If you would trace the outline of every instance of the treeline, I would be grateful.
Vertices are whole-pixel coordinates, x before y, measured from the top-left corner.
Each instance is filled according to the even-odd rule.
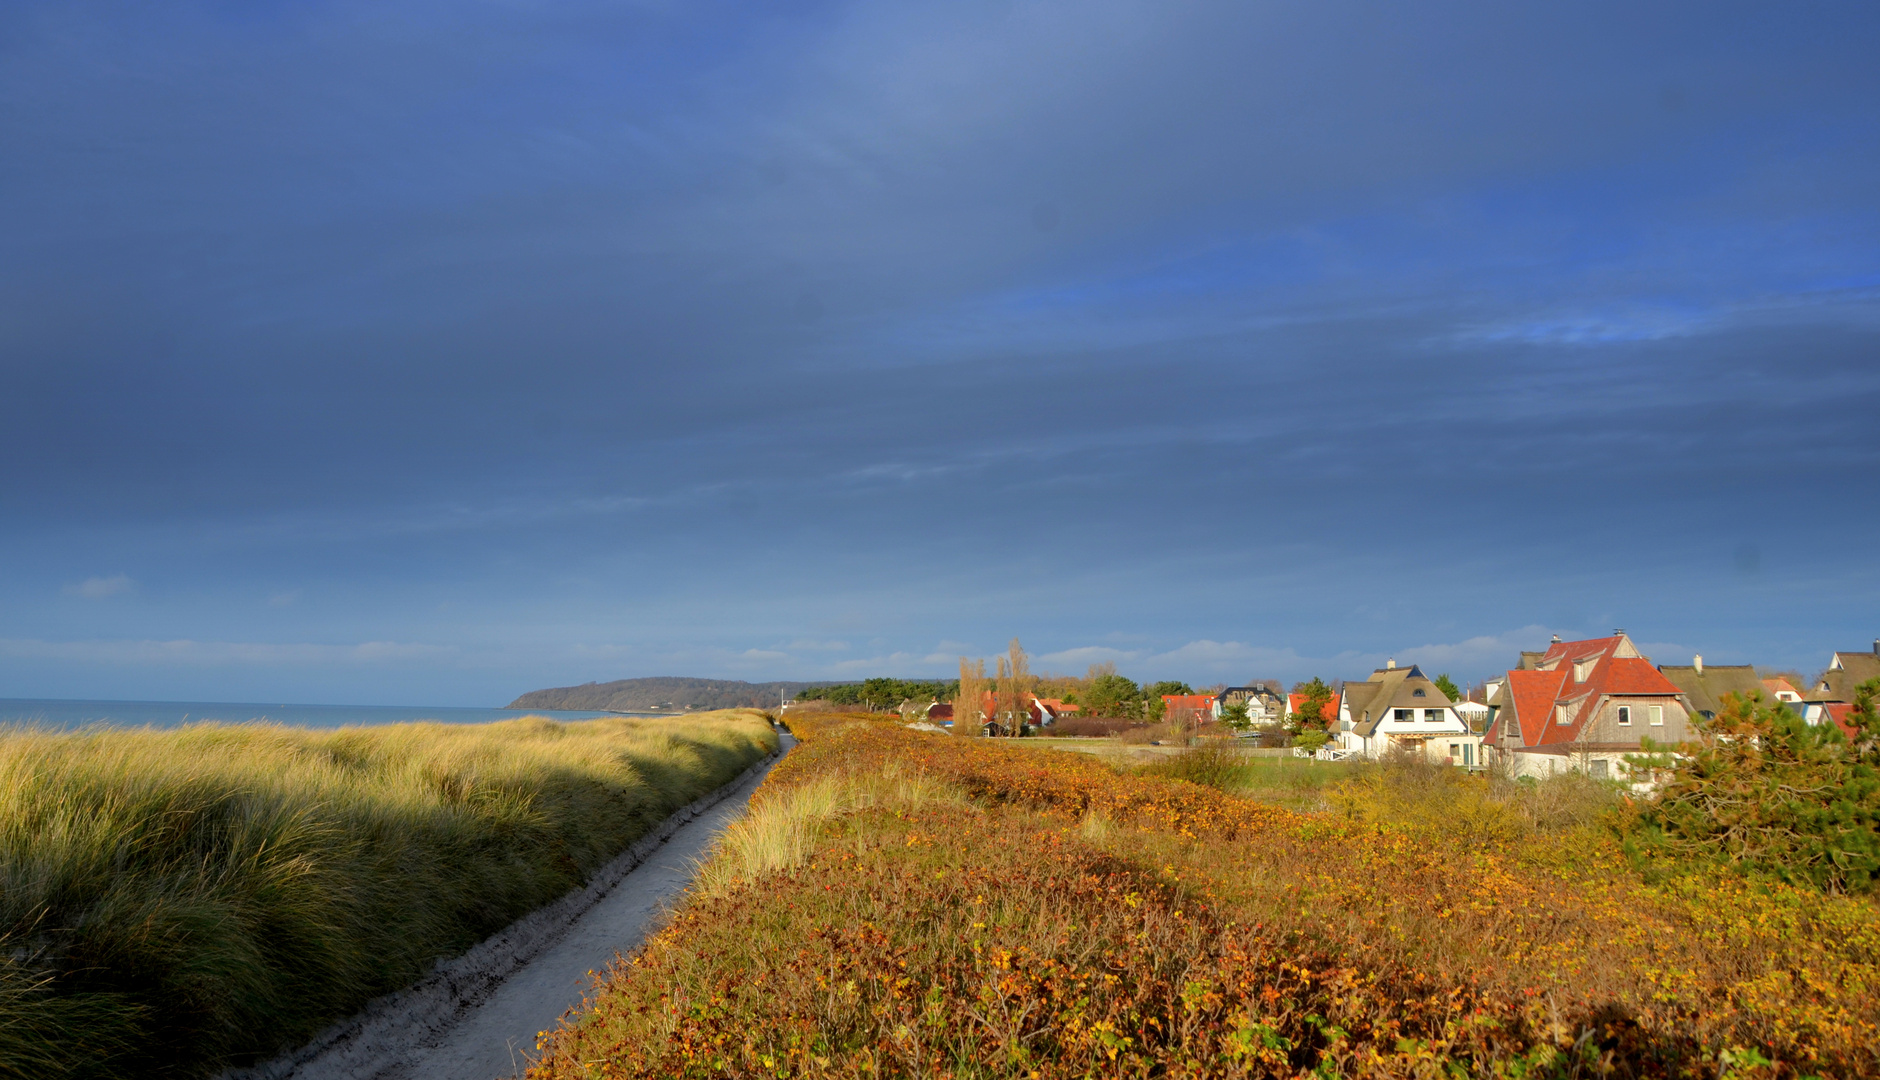
[[[959,681],[915,680],[891,678],[871,678],[859,683],[839,683],[807,687],[796,694],[796,701],[826,701],[833,704],[878,709],[892,709],[907,701],[922,703],[937,701],[950,701],[958,695]]]

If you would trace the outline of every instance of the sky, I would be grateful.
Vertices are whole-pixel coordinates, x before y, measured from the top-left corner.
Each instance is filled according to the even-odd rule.
[[[1019,637],[1042,670],[1075,674],[1104,659],[1138,679],[1359,678],[1389,657],[1473,681],[1513,666],[1518,650],[1624,628],[1656,659],[1815,670],[1880,633],[1880,8],[1870,3],[1122,2],[803,3],[460,0],[133,3],[14,0],[0,19],[0,696],[495,706],[533,688],[658,674],[777,680],[942,675]]]

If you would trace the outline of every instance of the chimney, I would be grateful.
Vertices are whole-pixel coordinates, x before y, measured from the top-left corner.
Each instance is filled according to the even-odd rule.
[[[1561,642],[1561,638],[1558,634],[1554,634],[1551,638],[1551,643],[1557,644]]]
[[[1622,628],[1615,628],[1613,632],[1613,637],[1623,637],[1626,631]]]
[[[1387,659],[1386,670],[1393,670],[1397,667],[1393,658]]]
[[[1697,675],[1703,675],[1703,659],[1701,654],[1695,654],[1693,660],[1693,666]]]
[[[1876,638],[1874,642],[1874,655],[1880,655],[1880,638]]]

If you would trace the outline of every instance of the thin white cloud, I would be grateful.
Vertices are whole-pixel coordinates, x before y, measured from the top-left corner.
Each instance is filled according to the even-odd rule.
[[[101,599],[128,592],[135,588],[135,582],[128,575],[119,574],[108,577],[93,577],[75,584],[67,585],[63,590],[65,595],[93,599]]]

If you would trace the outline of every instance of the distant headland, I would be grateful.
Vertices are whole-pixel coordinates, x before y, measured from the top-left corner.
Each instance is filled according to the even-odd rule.
[[[781,697],[788,697],[807,687],[829,685],[829,680],[817,682],[752,682],[676,677],[650,677],[538,690],[523,694],[508,705],[508,709],[532,709],[640,712],[675,712],[743,707],[776,707]]]

